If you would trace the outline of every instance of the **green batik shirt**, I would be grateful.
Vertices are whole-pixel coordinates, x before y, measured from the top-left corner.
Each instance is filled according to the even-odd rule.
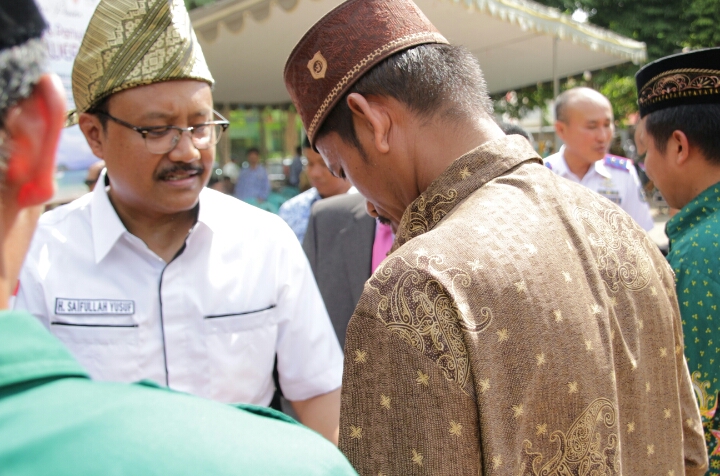
[[[720,391],[720,313],[717,308],[720,303],[720,182],[704,191],[689,203],[667,223],[666,231],[670,241],[669,261],[676,275],[677,292],[683,324],[686,357],[701,412],[710,461],[709,475],[720,475],[720,414],[718,410],[718,395]]]

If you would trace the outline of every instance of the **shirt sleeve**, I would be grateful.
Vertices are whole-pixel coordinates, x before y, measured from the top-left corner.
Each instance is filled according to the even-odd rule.
[[[391,330],[384,322],[393,322],[391,306],[382,299],[376,298],[366,290],[349,324],[345,347],[345,368],[341,403],[340,448],[360,474],[429,474],[438,475],[483,474],[476,400],[463,392],[457,383],[446,378],[440,366],[406,341],[417,337],[409,326],[403,326],[396,322]],[[412,283],[419,288],[423,287],[422,277]]]
[[[308,262],[297,239],[288,227],[283,226],[286,244],[279,259],[283,270],[282,276],[283,282],[278,307],[283,316],[279,329],[277,345],[277,354],[280,385],[286,398],[291,401],[301,401],[333,391],[340,387],[342,378],[342,352]]]
[[[261,173],[258,178],[259,182],[258,198],[262,200],[267,200],[270,192],[270,185],[268,176],[265,168],[261,168]]]
[[[641,227],[647,231],[651,230],[654,226],[654,221],[650,212],[649,205],[645,198],[643,189],[634,166],[628,165],[628,175],[626,183],[625,202],[622,206],[625,210]]]

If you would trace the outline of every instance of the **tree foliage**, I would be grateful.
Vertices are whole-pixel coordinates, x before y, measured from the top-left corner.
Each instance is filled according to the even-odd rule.
[[[535,0],[540,3],[557,8],[567,14],[582,10],[587,14],[589,23],[606,28],[633,39],[647,43],[648,61],[680,52],[685,48],[695,48],[720,46],[720,31],[717,27],[720,22],[720,0]],[[621,121],[630,114],[637,111],[634,76],[639,66],[626,64],[595,72],[589,80],[580,76],[561,81],[561,90],[580,85],[586,85],[600,91],[611,100],[616,118]],[[497,111],[517,118],[521,117],[536,105],[544,109],[546,101],[552,99],[552,86],[550,82],[516,91],[507,98],[503,94],[495,98]]]

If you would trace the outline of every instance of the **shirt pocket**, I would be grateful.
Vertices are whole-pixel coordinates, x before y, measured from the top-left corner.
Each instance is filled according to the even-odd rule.
[[[278,313],[275,304],[262,308],[254,310],[229,313],[222,313],[204,316],[203,321],[205,332],[210,334],[227,333],[231,333],[255,330],[262,327],[267,327],[274,326],[278,321]]]

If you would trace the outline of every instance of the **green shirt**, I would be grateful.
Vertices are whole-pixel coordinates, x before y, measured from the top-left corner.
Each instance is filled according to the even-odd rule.
[[[0,312],[0,473],[16,475],[215,475],[356,475],[345,458],[330,442],[280,413],[264,408],[244,405],[239,409],[147,384],[132,385],[92,381],[62,345],[29,314],[14,312]]]
[[[684,331],[685,353],[703,420],[710,457],[710,470],[708,474],[720,476],[720,414],[717,410],[720,387],[720,313],[717,308],[720,303],[720,182],[704,191],[689,203],[676,215],[667,222],[666,231],[670,241],[668,260],[675,273],[678,297]]]

